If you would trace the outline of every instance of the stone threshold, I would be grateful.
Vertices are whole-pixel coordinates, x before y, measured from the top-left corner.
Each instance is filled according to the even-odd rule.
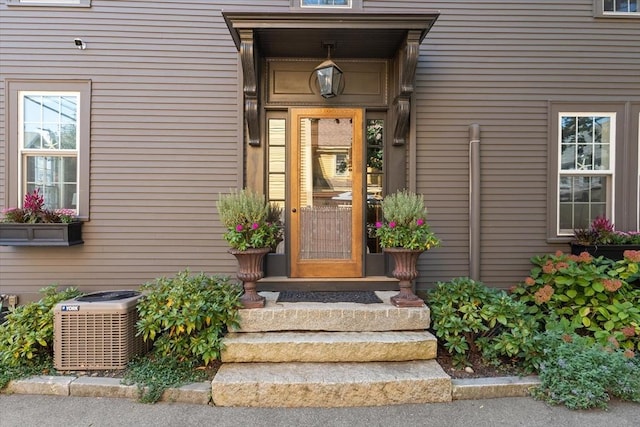
[[[27,394],[106,398],[127,398],[133,400],[137,399],[138,393],[136,385],[122,385],[119,378],[89,377],[59,376],[37,376],[25,379],[11,381],[5,389],[1,390],[0,394]],[[472,379],[452,379],[452,400],[477,400],[521,396],[528,396],[531,388],[538,386],[540,382],[537,376],[518,377],[510,376]],[[212,382],[204,382],[188,384],[181,387],[166,390],[160,401],[167,402],[198,404],[206,405],[211,404]]]

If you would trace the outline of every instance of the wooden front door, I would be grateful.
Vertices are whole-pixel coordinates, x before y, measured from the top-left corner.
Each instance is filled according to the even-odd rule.
[[[291,140],[289,155],[291,166],[289,177],[290,223],[290,277],[319,277],[363,277],[364,216],[363,211],[364,196],[363,177],[363,110],[352,108],[302,108],[291,110]]]

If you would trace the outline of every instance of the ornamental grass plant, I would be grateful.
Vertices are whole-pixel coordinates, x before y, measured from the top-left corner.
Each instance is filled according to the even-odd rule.
[[[277,205],[267,202],[265,196],[248,189],[235,190],[228,194],[220,194],[217,207],[221,222],[227,229],[223,236],[233,249],[244,250],[255,248],[271,248],[273,251],[282,239],[283,231],[281,219],[282,210]]]
[[[423,196],[406,190],[402,190],[386,196],[381,203],[384,221],[376,223],[376,235],[380,240],[381,248],[402,248],[412,250],[427,250],[440,246],[441,241],[431,229],[427,221],[427,212]]]

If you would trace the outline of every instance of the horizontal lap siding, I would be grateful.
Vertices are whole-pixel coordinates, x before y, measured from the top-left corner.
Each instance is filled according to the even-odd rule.
[[[433,228],[443,239],[443,246],[422,256],[418,287],[429,287],[435,281],[469,274],[468,257],[468,170],[469,125],[477,122],[481,127],[481,247],[479,251],[481,263],[481,279],[488,285],[505,288],[525,278],[531,267],[529,259],[533,255],[569,249],[567,244],[551,245],[546,243],[547,197],[547,107],[549,101],[602,101],[637,100],[640,96],[640,20],[593,19],[592,0],[518,2],[508,1],[418,1],[408,2],[367,0],[367,11],[390,11],[403,4],[411,11],[439,10],[441,15],[422,43],[416,79],[415,95],[417,152],[417,189],[425,195]]]
[[[39,289],[52,283],[77,286],[84,291],[135,287],[157,277],[171,275],[182,269],[228,275],[234,273],[236,264],[223,239],[215,205],[218,194],[237,187],[241,174],[239,147],[240,114],[237,52],[221,14],[221,9],[229,7],[231,2],[192,1],[92,1],[91,9],[1,8],[2,78],[57,79],[92,79],[90,221],[83,225],[84,245],[67,248],[0,248],[0,290],[35,298]],[[87,50],[77,50],[72,43],[76,36],[87,42]]]

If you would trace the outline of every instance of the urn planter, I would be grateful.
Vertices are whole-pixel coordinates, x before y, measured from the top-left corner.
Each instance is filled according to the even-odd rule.
[[[419,256],[425,251],[421,250],[412,250],[401,248],[385,248],[384,252],[389,254],[393,257],[395,265],[391,275],[399,281],[400,292],[391,298],[392,304],[397,307],[420,307],[424,305],[424,301],[413,293],[412,288],[412,281],[419,276],[417,269],[417,263]]]
[[[571,254],[576,255],[586,251],[591,255],[595,257],[603,256],[615,261],[621,260],[625,257],[623,255],[626,250],[640,250],[640,245],[635,244],[625,245],[585,245],[574,242],[571,242]]]
[[[239,266],[237,276],[237,278],[243,282],[243,286],[244,292],[240,300],[244,308],[264,308],[266,298],[259,295],[256,290],[256,282],[264,277],[263,260],[264,256],[270,252],[270,248],[256,248],[244,250],[230,249],[229,252],[236,257]]]
[[[82,222],[77,221],[69,223],[0,223],[0,245],[5,246],[70,246],[83,244],[82,235]]]

